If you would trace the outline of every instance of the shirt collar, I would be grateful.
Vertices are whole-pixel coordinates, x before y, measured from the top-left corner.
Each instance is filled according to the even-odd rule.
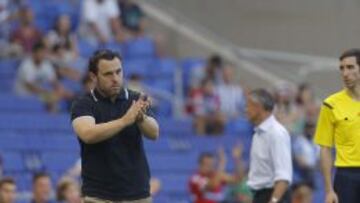
[[[254,131],[258,134],[263,133],[261,132],[266,132],[272,125],[273,122],[275,118],[272,114],[268,117],[257,126],[254,129]]]
[[[106,97],[104,97],[96,88],[92,90],[91,89],[91,94],[93,98],[97,103],[98,100],[109,101],[110,101],[110,98]],[[127,88],[123,88],[120,92],[117,97],[117,99],[122,100],[128,100],[129,98],[129,94]]]

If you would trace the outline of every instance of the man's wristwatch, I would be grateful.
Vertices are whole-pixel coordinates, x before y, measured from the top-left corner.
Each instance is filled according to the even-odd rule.
[[[270,201],[272,203],[278,203],[279,199],[275,197],[272,197]]]

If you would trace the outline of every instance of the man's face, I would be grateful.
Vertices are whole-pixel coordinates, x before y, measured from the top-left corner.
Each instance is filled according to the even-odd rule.
[[[340,61],[340,70],[342,78],[343,81],[346,88],[351,89],[355,87],[360,85],[360,68],[356,61],[356,57],[351,56],[353,57],[347,57]]]
[[[45,60],[47,52],[46,53],[46,49],[40,49],[33,53],[33,58],[36,64],[40,64],[41,62]]]
[[[46,202],[50,199],[51,187],[51,181],[49,177],[42,177],[38,179],[37,179],[33,186],[34,198],[37,201]]]
[[[15,202],[16,194],[16,188],[15,184],[9,183],[4,183],[0,189],[0,202],[3,203],[13,203]]]
[[[99,61],[98,68],[98,72],[96,76],[97,86],[100,91],[107,97],[112,97],[118,95],[123,86],[123,72],[121,63],[119,59],[115,58],[111,60],[105,60],[103,59]]]
[[[215,161],[213,157],[205,157],[201,160],[200,167],[200,172],[204,174],[209,174],[213,172],[214,171]]]

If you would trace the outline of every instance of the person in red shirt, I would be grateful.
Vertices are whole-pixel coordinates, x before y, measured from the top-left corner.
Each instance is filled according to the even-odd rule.
[[[191,177],[189,181],[189,189],[194,203],[219,203],[225,199],[224,189],[227,184],[237,183],[237,177],[230,175],[225,172],[226,160],[225,154],[223,149],[219,149],[218,156],[219,157],[217,167],[215,156],[211,153],[204,153],[200,154],[198,162],[199,166],[198,171],[193,175]],[[234,159],[240,160],[241,152],[238,157],[234,155]],[[238,149],[234,148],[233,150]]]

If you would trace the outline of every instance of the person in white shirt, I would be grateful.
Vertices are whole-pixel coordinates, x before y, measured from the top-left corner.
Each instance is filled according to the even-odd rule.
[[[82,13],[82,22],[80,30],[81,35],[89,41],[94,44],[101,43],[105,43],[110,41],[115,38],[120,31],[120,27],[121,25],[119,20],[120,12],[117,4],[115,0],[87,0],[83,2]]]
[[[250,92],[247,99],[246,113],[249,120],[251,122],[256,126],[252,142],[250,154],[250,164],[248,184],[254,192],[254,198],[253,203],[285,203],[289,202],[289,194],[288,189],[292,179],[292,170],[291,147],[290,137],[285,127],[278,122],[272,113],[274,108],[274,101],[270,93],[263,89],[257,89]]]
[[[226,116],[226,119],[230,120],[238,118],[238,117],[244,113],[245,102],[246,103],[244,94],[243,90],[240,85],[236,84],[234,80],[234,74],[235,76],[234,68],[231,66],[225,66],[222,71],[223,75],[223,83],[219,85],[216,86],[216,91],[219,96],[220,100],[220,109],[222,113]]]
[[[58,80],[56,74],[55,70],[51,63],[46,59],[47,51],[46,45],[42,42],[37,42],[32,49],[32,53],[31,57],[24,59],[19,68],[17,74],[17,78],[15,82],[15,91],[17,95],[24,96],[38,95],[48,106],[48,110],[53,112],[58,110],[56,104],[61,99],[72,99],[72,93],[64,89],[64,88]]]

